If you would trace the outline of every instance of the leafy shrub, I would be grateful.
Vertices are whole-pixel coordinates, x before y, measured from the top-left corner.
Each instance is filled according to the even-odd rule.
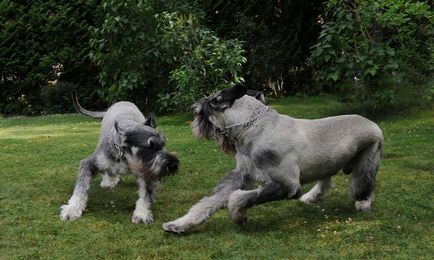
[[[401,107],[408,103],[417,103],[422,104],[425,96],[429,96],[429,81],[433,74],[434,70],[434,13],[429,3],[421,1],[391,0],[365,0],[361,1],[341,0],[332,0],[327,2],[325,20],[319,38],[319,42],[312,47],[311,63],[316,69],[317,80],[324,85],[336,84],[343,92],[352,94],[351,100],[360,101],[364,107],[371,111],[387,110],[394,107]]]
[[[44,112],[50,114],[54,113],[71,112],[75,111],[72,105],[70,94],[73,89],[77,89],[76,85],[68,83],[63,83],[46,85],[41,88],[41,98],[43,102],[44,106]]]
[[[322,1],[318,0],[302,1],[268,1],[246,0],[228,0],[224,1],[206,0],[198,0],[200,4],[206,12],[207,24],[221,37],[228,39],[237,39],[242,42],[247,62],[243,69],[245,80],[249,87],[266,91],[268,95],[280,96],[284,94],[293,94],[300,91],[309,93],[315,91],[315,83],[312,79],[311,68],[305,63],[310,54],[310,48],[316,41],[320,28],[315,19],[320,13]]]
[[[66,113],[70,113],[77,112],[74,107],[71,100],[71,94],[74,89],[76,92],[77,90],[80,102],[84,107],[93,109],[97,110],[104,109],[107,107],[106,103],[102,100],[98,96],[94,90],[91,86],[86,87],[80,86],[76,84],[67,82],[60,82],[56,84],[51,84],[41,87],[41,92],[40,96],[42,102],[43,114]]]
[[[170,73],[170,77],[174,82],[176,86],[174,91],[167,93],[160,93],[159,98],[161,108],[166,109],[181,107],[192,104],[196,100],[204,95],[208,95],[217,90],[230,86],[234,84],[243,82],[243,78],[240,76],[242,65],[247,61],[243,56],[243,51],[238,41],[234,40],[221,40],[212,32],[200,25],[200,21],[191,15],[180,15],[176,13],[169,13],[165,12],[156,17],[161,19],[160,27],[162,32],[161,43],[167,55],[176,58],[175,64],[177,65]]]
[[[245,60],[242,55],[242,51],[238,42],[233,40],[229,41],[222,40],[202,25],[202,12],[191,3],[180,1],[167,1],[163,2],[151,1],[134,1],[106,0],[101,4],[102,24],[92,30],[92,38],[90,42],[92,48],[91,57],[101,68],[100,81],[104,88],[103,95],[110,101],[125,99],[133,101],[143,109],[155,109],[165,111],[174,110],[188,106],[197,98],[218,88],[242,81],[239,73]]]
[[[19,1],[1,0],[0,6],[0,114],[37,114],[44,110],[43,100],[41,96],[41,88],[51,81],[62,80],[73,82],[82,86],[95,86],[95,73],[87,56],[89,49],[88,42],[89,38],[88,27],[94,20],[93,10],[96,6],[95,1],[76,1],[54,0],[42,1],[38,0],[32,1]]]

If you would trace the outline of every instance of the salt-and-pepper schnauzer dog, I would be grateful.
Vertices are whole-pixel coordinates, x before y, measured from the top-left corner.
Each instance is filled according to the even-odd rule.
[[[193,134],[200,138],[215,139],[223,150],[229,153],[235,153],[236,168],[228,173],[214,189],[212,195],[203,198],[189,210],[185,216],[163,224],[162,228],[166,231],[180,233],[190,231],[202,223],[218,210],[227,206],[230,218],[240,225],[245,223],[247,210],[255,205],[277,200],[300,198],[302,202],[309,203],[316,201],[328,191],[332,184],[332,176],[342,169],[345,174],[351,174],[351,191],[357,210],[369,211],[374,197],[375,179],[382,155],[383,133],[376,124],[361,116],[355,115],[345,115],[314,120],[298,119],[283,115],[247,94],[245,87],[237,86],[220,92],[215,95],[202,99],[193,105],[195,116],[192,126]],[[317,180],[316,185],[301,197],[301,185]],[[264,185],[251,190],[252,181],[261,181]]]
[[[87,192],[90,187],[91,181],[98,171],[104,173],[100,186],[104,188],[112,188],[116,186],[121,176],[131,171],[137,180],[139,188],[138,192],[139,196],[131,219],[133,223],[149,223],[153,221],[153,216],[150,208],[154,198],[154,193],[162,177],[175,173],[179,164],[178,159],[164,148],[165,144],[165,137],[156,130],[156,121],[154,115],[146,118],[132,102],[119,102],[114,104],[105,112],[96,112],[83,109],[78,102],[77,96],[74,91],[73,98],[75,108],[83,114],[95,118],[102,118],[100,137],[96,149],[92,155],[81,161],[73,194],[66,205],[61,206],[60,219],[65,220],[74,220],[80,217],[86,206],[88,196]]]

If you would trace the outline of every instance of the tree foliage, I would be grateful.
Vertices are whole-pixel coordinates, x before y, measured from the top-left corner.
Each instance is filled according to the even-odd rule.
[[[431,5],[424,1],[388,0],[329,0],[326,5],[325,22],[322,27],[318,43],[312,47],[311,63],[316,69],[317,80],[323,84],[335,84],[341,87],[344,94],[352,93],[353,100],[358,100],[371,111],[383,110],[395,105],[402,106],[405,101],[412,97],[420,102],[430,99],[432,88],[427,82],[433,77],[434,67],[434,13]]]
[[[0,7],[0,107],[0,114],[33,114],[51,110],[45,106],[45,98],[44,93],[52,93],[58,91],[52,83],[56,80],[63,80],[82,85],[87,94],[91,95],[96,72],[90,65],[88,57],[89,47],[88,43],[89,39],[88,27],[94,22],[93,10],[96,6],[95,1],[67,1],[61,0],[37,1],[20,1],[0,0]],[[44,88],[50,88],[43,91]]]
[[[215,33],[200,25],[200,20],[190,15],[180,15],[176,13],[162,13],[161,17],[162,41],[162,45],[167,55],[174,58],[176,66],[170,73],[170,78],[175,82],[175,90],[170,93],[161,93],[159,105],[165,107],[167,103],[172,107],[178,107],[183,104],[189,106],[195,101],[204,95],[208,95],[215,91],[245,81],[241,76],[241,69],[246,60],[243,55],[244,52],[238,40],[223,40],[216,36]]]
[[[434,3],[421,0],[328,0],[324,6],[320,0],[307,1],[295,0],[282,1],[198,0],[193,1],[181,0],[103,0],[99,1],[83,0],[73,2],[64,0],[24,1],[0,0],[0,114],[31,114],[65,112],[72,111],[69,96],[71,89],[77,89],[86,108],[104,108],[106,104],[120,100],[130,100],[145,110],[174,111],[188,107],[197,99],[214,91],[244,81],[249,87],[265,91],[276,96],[301,92],[313,92],[336,89],[352,100],[360,100],[363,105],[374,111],[411,102],[423,105],[434,101],[434,27]]]
[[[218,89],[242,82],[240,71],[245,60],[241,46],[236,40],[222,40],[203,25],[202,12],[193,5],[179,1],[165,1],[163,6],[160,1],[129,1],[107,0],[102,3],[103,23],[93,29],[91,44],[92,50],[91,57],[101,68],[100,80],[104,88],[103,94],[111,101],[120,99],[133,100],[142,108],[167,111],[189,106],[198,98]]]
[[[315,88],[310,68],[306,65],[306,60],[309,55],[311,46],[315,43],[320,27],[315,20],[320,13],[322,1],[318,0],[309,1],[291,0],[283,1],[279,0],[267,1],[250,0],[246,1],[242,0],[199,0],[200,4],[206,12],[208,25],[224,38],[237,39],[243,42],[247,63],[243,69],[246,82],[249,87],[265,90],[270,94],[277,96],[284,94],[292,94],[298,91],[312,92]]]

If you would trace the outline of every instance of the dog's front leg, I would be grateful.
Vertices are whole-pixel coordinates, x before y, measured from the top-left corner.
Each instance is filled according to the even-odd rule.
[[[139,176],[138,175],[137,179],[139,190],[138,189],[139,198],[136,202],[136,204],[131,221],[136,224],[142,222],[149,225],[153,220],[153,216],[151,210],[151,205],[153,201],[153,197],[155,185],[152,181],[145,181],[143,177]]]
[[[77,178],[73,194],[69,200],[67,204],[61,206],[61,210],[60,217],[63,220],[73,220],[78,219],[81,215],[86,206],[87,200],[88,199],[87,192],[90,187],[90,185],[92,178],[97,172],[97,168],[95,164],[95,160],[93,156],[92,156],[85,159],[80,162],[79,172]]]
[[[170,222],[163,223],[162,227],[165,231],[179,233],[187,232],[201,224],[218,210],[226,206],[230,195],[234,191],[242,188],[246,182],[240,171],[233,170],[224,177],[214,189],[212,195],[203,198],[191,208],[187,214],[182,217]]]
[[[332,181],[331,177],[328,177],[318,181],[316,185],[308,192],[304,194],[303,195],[300,199],[300,201],[301,201],[308,204],[316,201],[324,195],[332,186]]]
[[[300,197],[301,193],[300,184],[296,183],[292,184],[282,184],[281,182],[271,181],[263,186],[253,190],[237,190],[232,193],[229,198],[228,206],[229,214],[232,220],[239,225],[243,225],[247,219],[246,215],[247,209],[252,207],[252,206],[272,201],[287,199],[296,199]]]

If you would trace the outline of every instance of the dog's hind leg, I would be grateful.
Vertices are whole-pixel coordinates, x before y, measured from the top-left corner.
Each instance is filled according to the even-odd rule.
[[[146,181],[141,177],[137,177],[137,180],[139,188],[138,193],[140,198],[136,202],[135,210],[134,211],[131,220],[133,223],[137,224],[141,222],[148,224],[153,221],[153,217],[151,209],[151,205],[153,201],[154,192],[155,186],[152,181]]]
[[[302,195],[301,199],[299,200],[305,203],[312,203],[316,201],[324,195],[332,186],[332,181],[331,177],[329,177],[318,181],[314,187],[308,192]]]
[[[100,185],[101,188],[110,188],[110,189],[115,187],[118,183],[120,179],[118,175],[112,174],[108,172],[105,172],[102,177],[102,179]]]
[[[93,156],[92,156],[85,159],[80,162],[79,172],[77,178],[73,194],[66,205],[61,206],[61,210],[60,217],[63,220],[74,220],[80,217],[82,213],[86,206],[87,200],[88,199],[87,192],[90,187],[91,181],[95,175],[97,171],[95,160]]]
[[[234,170],[224,177],[214,189],[212,195],[202,198],[199,202],[192,206],[188,213],[182,217],[170,222],[163,223],[162,228],[166,231],[178,233],[186,232],[201,224],[218,210],[226,206],[230,195],[234,191],[243,188],[247,181],[239,171]]]
[[[374,197],[374,192],[376,181],[376,174],[380,165],[381,158],[382,154],[382,142],[378,141],[368,147],[359,154],[358,155],[357,161],[355,161],[353,167],[351,185],[351,189],[352,195],[355,201],[355,206],[357,210],[365,211],[369,211]]]
[[[284,184],[275,181],[271,181],[263,186],[253,190],[237,190],[233,192],[230,196],[228,204],[228,208],[230,217],[238,224],[243,225],[246,221],[246,215],[247,209],[255,205],[277,200],[290,199],[298,199],[301,195],[301,190],[299,184]]]

